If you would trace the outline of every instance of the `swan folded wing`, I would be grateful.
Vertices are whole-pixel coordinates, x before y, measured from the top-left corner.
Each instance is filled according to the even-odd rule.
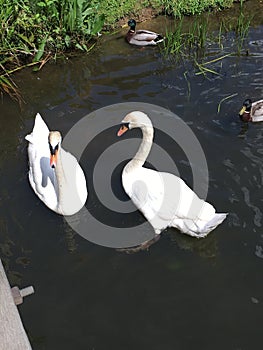
[[[48,156],[49,154],[48,140],[49,130],[46,124],[39,113],[38,112],[35,118],[35,121],[33,129],[31,133],[25,136],[25,139],[31,144],[35,144],[36,146],[35,150],[37,150],[41,155],[45,154],[45,156]]]
[[[53,172],[49,165],[49,159],[42,157],[41,159],[37,159],[34,164],[29,164],[29,181],[35,193],[50,209],[55,210],[57,206],[57,195],[56,190],[55,177]]]
[[[34,139],[33,134],[29,134],[25,136],[25,138],[28,142],[33,143],[34,141]]]
[[[198,197],[185,183],[181,178],[179,182],[177,177],[177,186],[175,180],[173,179],[174,175],[165,173],[162,173],[164,177],[167,188],[171,188],[172,182],[177,188],[177,198],[176,202],[167,200],[168,205],[174,209],[174,216],[169,225],[171,227],[175,227],[179,229],[183,232],[198,238],[204,237],[226,219],[227,213],[216,213],[215,208],[209,203]],[[169,194],[168,198],[170,198]]]
[[[48,136],[49,132],[49,130],[46,124],[39,113],[37,113],[35,119],[34,126],[31,135],[35,137],[39,137],[42,138]],[[47,140],[46,141],[47,143]]]
[[[137,208],[142,211],[148,220],[152,219],[160,209],[162,203],[163,193],[164,188],[162,184],[162,179],[150,169],[142,168],[134,174],[130,180],[130,184],[128,188],[124,185],[127,193],[133,201]]]
[[[44,134],[42,135],[38,129],[36,133],[36,122],[33,130],[31,134],[28,135],[24,138],[29,141],[28,148],[29,170],[29,179],[32,186],[37,195],[43,200],[42,196],[50,192],[49,187],[55,187],[52,183],[54,179],[54,175],[53,171],[50,166],[49,157],[50,159],[50,153],[48,143],[47,143],[49,131],[45,123],[43,122],[45,127],[44,128]],[[55,194],[53,189],[52,198]],[[41,124],[42,117],[39,123]]]
[[[61,158],[63,165],[63,174],[64,180],[61,184],[63,190],[62,194],[61,207],[62,212],[68,215],[81,209],[85,203],[87,198],[87,189],[85,176],[82,169],[79,164],[76,158],[72,154],[68,152],[61,148]]]
[[[29,171],[29,181],[35,193],[50,209],[55,210],[57,203],[57,198],[54,181],[54,173],[50,166],[49,161],[50,154],[48,142],[49,129],[38,112],[35,118],[34,126],[31,134],[26,135],[25,139],[29,142],[28,147]]]
[[[141,168],[141,171],[137,173],[133,180],[132,186],[129,194],[134,203],[137,207],[152,224],[152,225],[163,229],[171,225],[172,222],[176,219],[194,221],[202,220],[206,221],[211,219],[215,213],[213,206],[198,197],[185,183],[182,179],[172,174],[161,172],[157,172],[151,169]]]
[[[169,173],[162,172],[163,181],[165,185],[165,197],[168,204],[175,216],[182,219],[199,220],[208,220],[212,218],[215,213],[215,208],[210,204],[199,198],[195,193],[181,178]]]

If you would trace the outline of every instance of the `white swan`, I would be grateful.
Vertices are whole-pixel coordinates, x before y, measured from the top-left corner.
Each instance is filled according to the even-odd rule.
[[[88,196],[85,177],[82,169],[74,156],[64,150],[61,146],[62,137],[58,131],[50,131],[40,115],[38,113],[35,118],[35,123],[32,133],[24,138],[29,142],[28,146],[29,168],[29,181],[36,195],[45,203],[47,207],[59,214],[64,215],[72,215],[79,211],[84,205]]]
[[[143,167],[152,145],[153,139],[153,127],[151,122],[147,115],[139,111],[135,111],[126,115],[122,122],[123,124],[116,135],[120,136],[129,129],[136,128],[141,128],[143,135],[143,140],[135,156],[124,168],[122,174],[122,182],[124,189],[135,205],[144,215],[155,230],[155,234],[159,234],[168,227],[174,227],[178,229],[182,232],[197,238],[204,237],[221,223],[225,219],[227,214],[223,213],[218,214],[212,205],[199,198],[185,183],[182,179],[170,173],[160,172]]]

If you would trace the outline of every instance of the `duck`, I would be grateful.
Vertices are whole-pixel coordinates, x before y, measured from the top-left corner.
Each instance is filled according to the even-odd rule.
[[[141,111],[134,111],[129,113],[125,116],[117,133],[118,136],[122,136],[126,131],[136,128],[140,128],[142,132],[142,141],[136,154],[125,166],[122,172],[122,184],[125,191],[134,204],[149,222],[157,235],[167,228],[172,227],[187,235],[197,238],[205,237],[220,224],[225,220],[227,213],[217,213],[214,207],[209,203],[198,197],[190,187],[179,177],[173,174],[166,172],[161,172],[144,167],[144,165],[153,144],[154,130],[152,123],[148,115]]]
[[[164,40],[163,36],[157,33],[151,31],[140,29],[142,30],[136,30],[136,22],[133,18],[128,21],[128,25],[130,28],[126,35],[126,39],[128,43],[132,45],[143,46],[156,45]]]
[[[85,204],[88,194],[85,176],[83,171],[76,158],[70,153],[63,149],[61,145],[62,137],[60,131],[50,131],[47,125],[38,112],[35,117],[34,126],[32,132],[24,137],[28,142],[28,155],[29,167],[28,176],[29,182],[33,190],[40,200],[50,209],[58,214],[68,216],[76,214]]]
[[[262,122],[263,120],[263,100],[259,100],[254,102],[249,98],[249,99],[244,100],[242,108],[239,113],[239,116],[242,121],[247,122]]]

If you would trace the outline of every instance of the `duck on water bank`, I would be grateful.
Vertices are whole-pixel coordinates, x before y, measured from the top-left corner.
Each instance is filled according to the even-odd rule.
[[[160,34],[151,31],[140,29],[141,30],[136,30],[136,22],[133,18],[128,21],[128,25],[130,28],[127,34],[126,35],[126,39],[129,44],[134,45],[141,46],[145,46],[156,45],[164,40],[164,37]]]

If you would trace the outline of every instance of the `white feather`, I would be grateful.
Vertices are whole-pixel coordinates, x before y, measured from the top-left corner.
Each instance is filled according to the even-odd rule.
[[[57,177],[56,172],[50,165],[50,153],[48,141],[49,133],[49,129],[38,112],[35,118],[35,123],[32,133],[26,136],[25,139],[29,142],[28,147],[29,169],[29,181],[36,195],[44,202],[47,207],[56,212],[63,215],[73,215],[81,209],[85,203],[87,198],[87,189],[85,177],[82,169],[74,156],[60,147],[60,159],[62,166],[61,178],[63,178],[63,181]],[[61,196],[59,196],[59,191],[62,191]],[[60,197],[64,199],[60,201]]]
[[[225,219],[227,214],[217,214],[213,206],[198,197],[185,183],[182,179],[172,174],[164,172],[160,172],[146,168],[142,166],[147,157],[151,147],[152,143],[153,128],[151,122],[145,119],[146,115],[141,112],[132,112],[125,117],[123,123],[130,123],[131,127],[140,127],[143,132],[143,141],[139,150],[134,158],[125,167],[122,174],[122,181],[124,189],[135,205],[144,215],[154,229],[156,234],[158,234],[168,227],[175,227],[184,233],[188,234],[195,237],[204,237]]]

